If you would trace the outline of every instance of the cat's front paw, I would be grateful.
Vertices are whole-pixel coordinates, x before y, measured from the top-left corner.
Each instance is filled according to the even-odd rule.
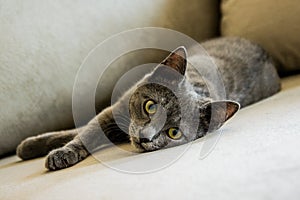
[[[30,137],[24,140],[17,146],[16,153],[21,159],[25,160],[32,159],[38,157],[43,156],[47,154],[47,150],[44,145],[39,143],[38,137]]]
[[[61,147],[63,148],[56,149],[50,152],[46,158],[45,167],[50,170],[57,170],[69,167],[79,162],[80,160],[79,154],[74,151],[70,148],[66,147]]]

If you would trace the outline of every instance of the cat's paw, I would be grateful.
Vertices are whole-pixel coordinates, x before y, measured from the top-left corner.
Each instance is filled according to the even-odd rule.
[[[42,156],[46,154],[44,150],[40,146],[38,142],[37,141],[36,137],[30,137],[24,140],[17,146],[16,153],[21,159],[26,160]]]
[[[63,148],[56,149],[50,152],[46,158],[45,167],[50,170],[57,170],[69,167],[79,162],[80,160],[79,154],[74,151],[70,148],[66,147],[61,147]]]

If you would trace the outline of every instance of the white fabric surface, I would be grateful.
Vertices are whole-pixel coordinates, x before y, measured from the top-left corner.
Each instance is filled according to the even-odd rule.
[[[154,173],[140,174],[131,174],[115,171],[99,163],[92,156],[75,166],[64,170],[53,172],[46,172],[43,158],[22,162],[15,156],[0,160],[0,199],[6,200],[11,199],[47,199],[51,200],[60,199],[162,199],[257,199],[281,199],[297,200],[300,195],[300,125],[299,121],[300,105],[300,75],[284,80],[283,90],[274,96],[242,110],[222,128],[223,134],[213,151],[204,159],[200,160],[199,155],[201,146],[207,138],[198,139],[185,153],[181,158],[171,165]],[[164,150],[131,157],[113,156],[113,151],[111,158],[117,166],[127,162],[134,163],[145,160],[153,154],[163,159]],[[176,152],[176,148],[167,149],[168,153]],[[105,151],[109,153],[109,149]]]

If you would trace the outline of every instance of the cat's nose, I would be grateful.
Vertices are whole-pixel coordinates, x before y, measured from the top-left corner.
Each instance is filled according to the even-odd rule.
[[[139,138],[141,143],[151,142],[151,137],[149,137],[149,134],[145,133],[146,132],[142,130],[139,134]]]
[[[152,130],[150,132],[149,129],[145,129],[147,130],[142,130],[139,134],[139,138],[141,143],[152,142],[153,140],[154,139],[158,137],[158,133],[156,133],[154,129],[150,129]]]

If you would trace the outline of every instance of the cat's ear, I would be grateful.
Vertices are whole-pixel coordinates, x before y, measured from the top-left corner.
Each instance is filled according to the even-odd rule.
[[[187,59],[187,53],[185,47],[181,46],[176,49],[161,63],[155,68],[152,74],[149,79],[150,82],[160,83],[166,86],[171,87],[175,87],[183,80],[186,68],[187,62],[186,57]]]
[[[238,102],[232,101],[213,101],[215,102],[210,102],[203,105],[200,109],[200,122],[204,129],[205,130],[210,132],[218,129],[228,120],[235,115],[240,108],[240,104]]]
[[[169,54],[161,64],[165,65],[166,66],[170,67],[178,72],[182,75],[186,74],[185,73],[187,62],[187,51],[185,47],[183,46],[181,46],[176,49],[170,54]]]

